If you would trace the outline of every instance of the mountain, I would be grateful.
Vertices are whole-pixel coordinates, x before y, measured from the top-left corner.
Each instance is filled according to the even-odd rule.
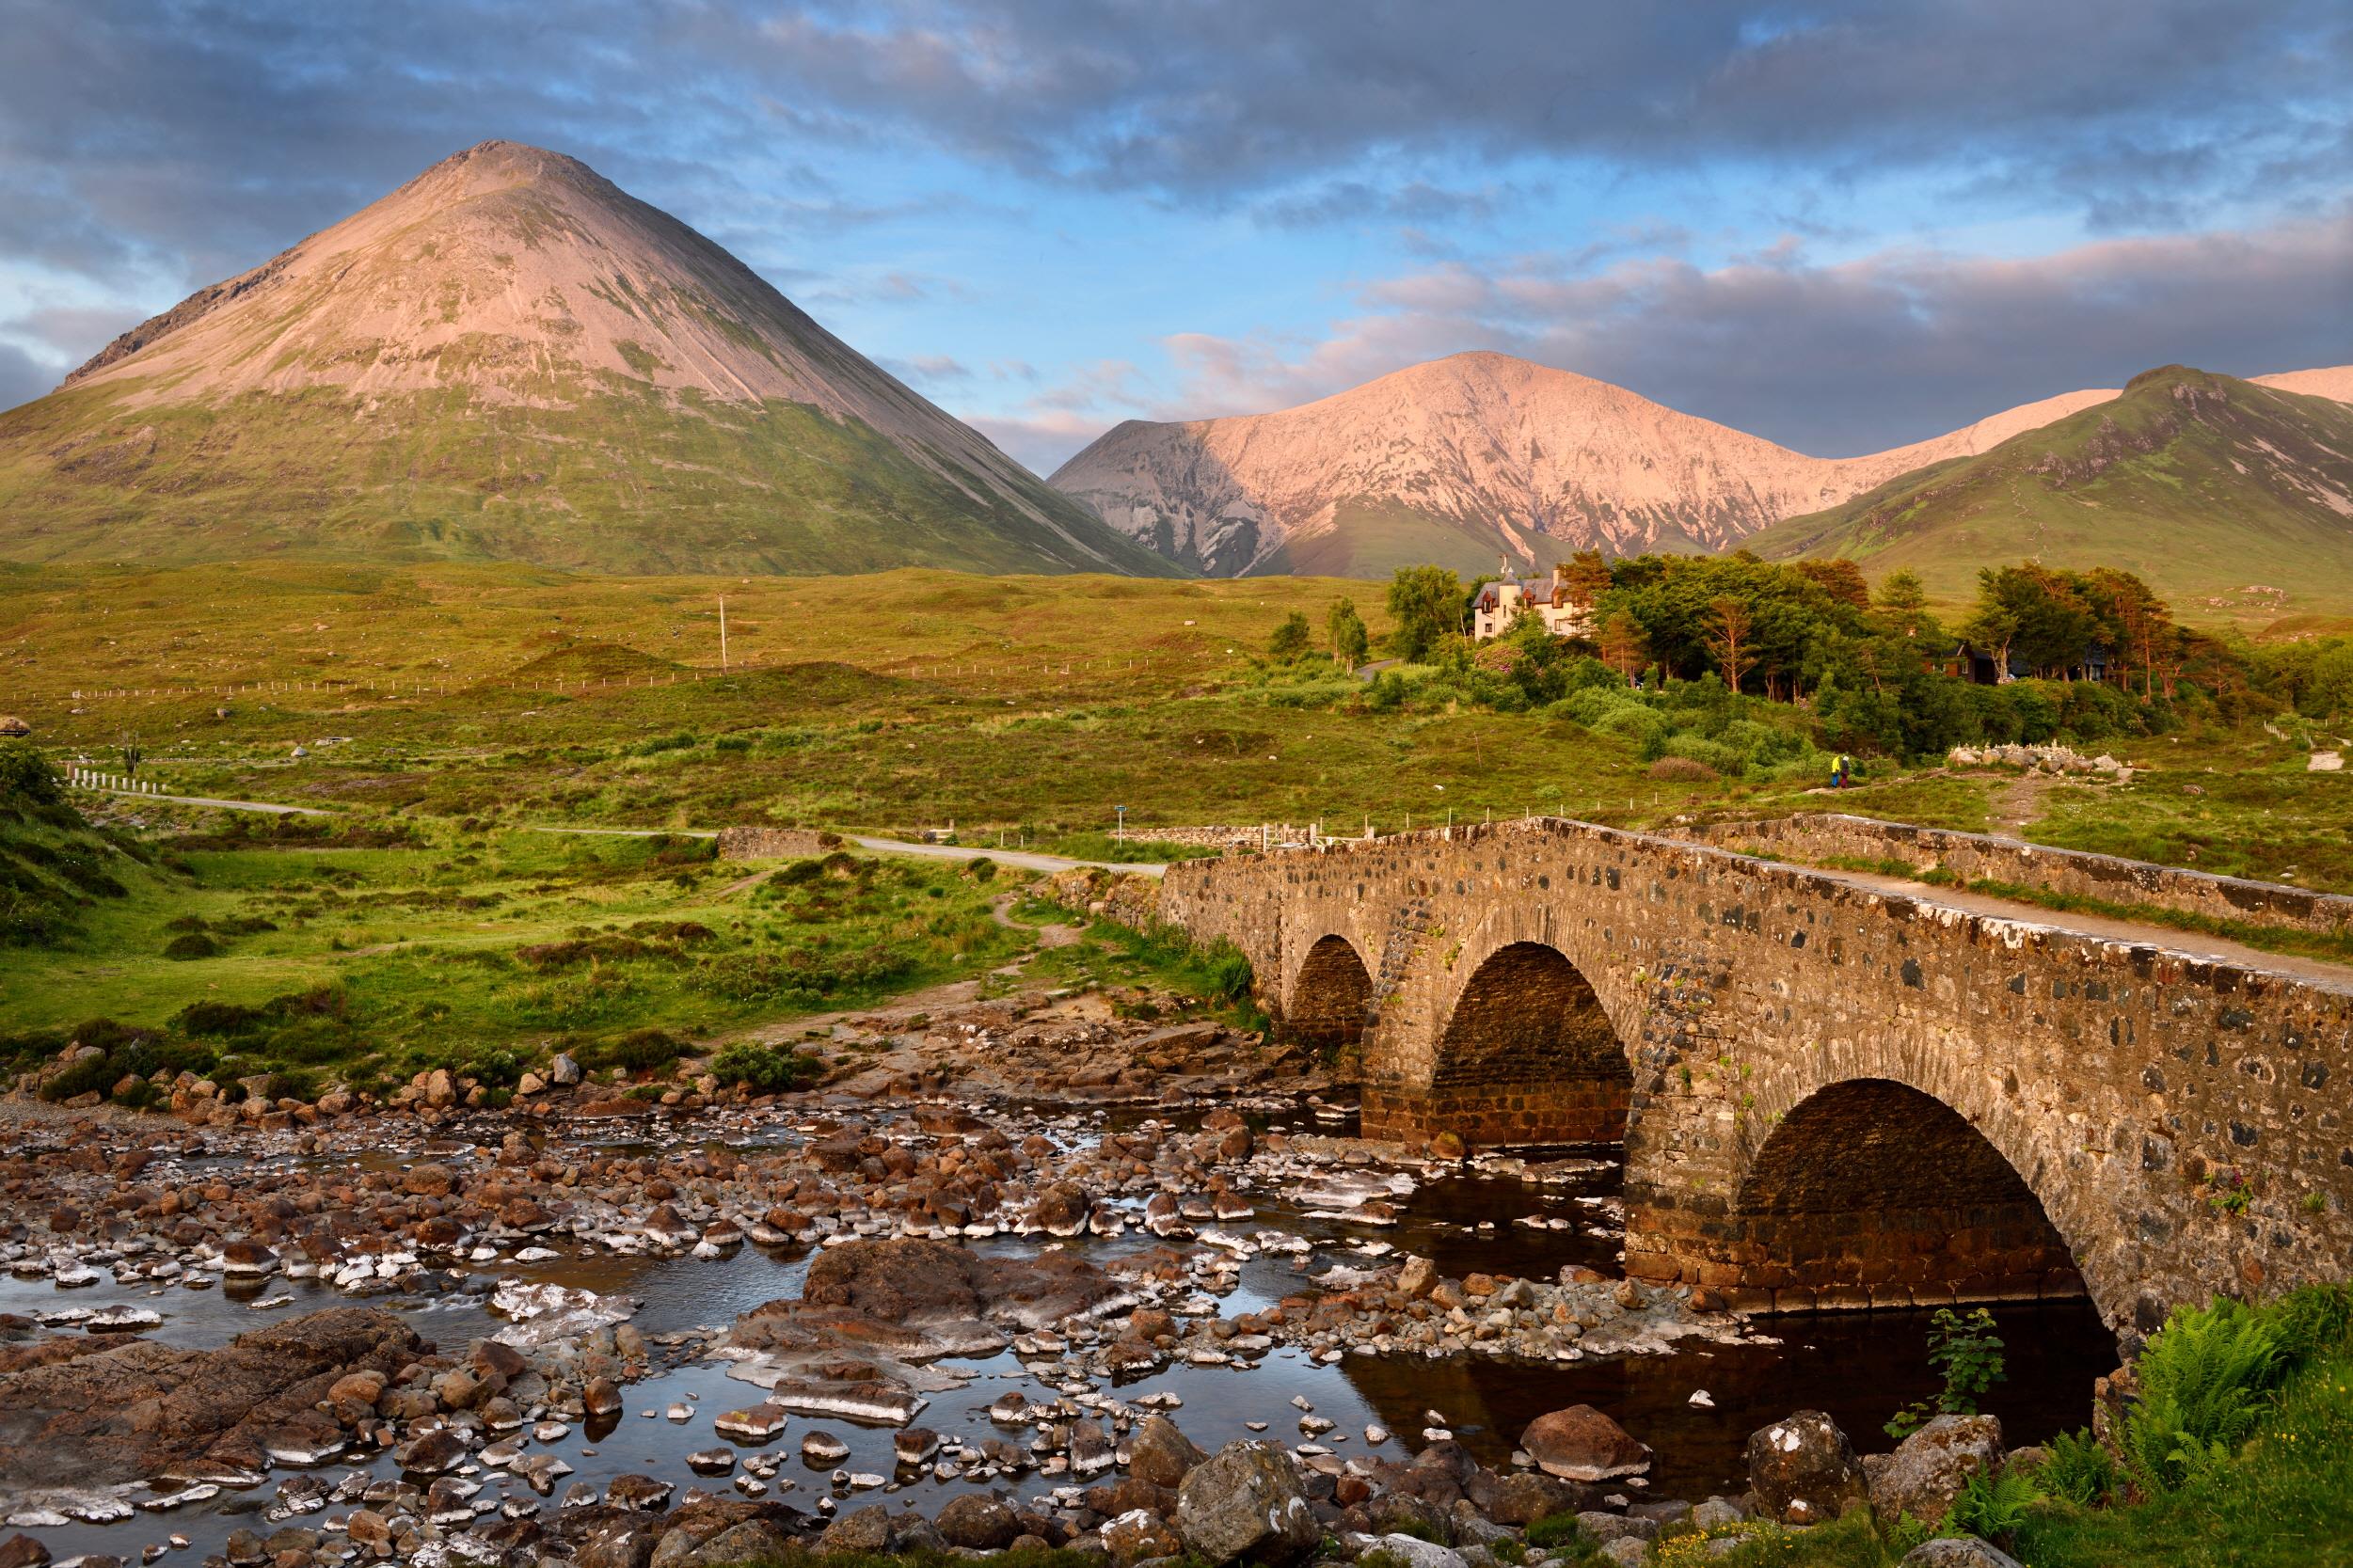
[[[2254,383],[2282,390],[2324,397],[2340,403],[2353,403],[2353,365],[2348,365],[2261,375],[2250,378]]]
[[[1979,455],[1934,464],[1821,512],[1790,519],[1748,538],[1747,547],[1770,559],[1832,555],[1855,559],[1872,575],[1906,565],[1920,573],[1934,596],[1966,598],[1979,565],[2028,558],[2061,566],[2114,565],[2131,569],[2186,610],[2260,614],[2353,608],[2353,404],[2170,365],[2136,377],[2117,399],[2013,436]],[[2284,381],[2339,372],[2298,372]]]
[[[2010,411],[1924,443],[1860,458],[1821,460],[1663,406],[1606,383],[1494,353],[1467,353],[1408,368],[1324,400],[1276,413],[1173,423],[1125,421],[1057,469],[1051,483],[1163,555],[1213,576],[1290,572],[1378,578],[1400,564],[1432,560],[1465,570],[1491,569],[1502,553],[1539,567],[1583,547],[1621,556],[1655,549],[1703,551],[1723,547],[1785,516],[1821,509],[1928,463],[1978,453],[2022,431],[2113,397],[2113,390],[2080,391]]]
[[[201,291],[109,344],[51,395],[0,416],[0,558],[194,560],[291,553],[339,558],[497,557],[603,572],[844,572],[922,564],[982,571],[1173,573],[1180,569],[1134,545],[834,337],[727,251],[566,156],[496,140],[451,157],[371,206],[245,274]]]

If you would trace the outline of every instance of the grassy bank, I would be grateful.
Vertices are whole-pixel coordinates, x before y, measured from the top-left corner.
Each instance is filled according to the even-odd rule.
[[[849,1006],[988,970],[1028,946],[1030,933],[997,923],[990,906],[1001,889],[982,871],[949,863],[842,855],[793,863],[750,887],[743,865],[715,863],[708,840],[475,832],[404,824],[349,835],[357,844],[238,832],[178,834],[162,840],[156,864],[119,898],[93,902],[73,932],[46,946],[11,949],[0,978],[0,1065],[19,1070],[53,1054],[100,1017],[151,1033],[172,1064],[218,1077],[274,1069],[300,1087],[334,1081],[370,1087],[432,1066],[464,1067],[487,1083],[513,1082],[524,1066],[568,1049],[585,1062],[639,1069],[748,1025]]]

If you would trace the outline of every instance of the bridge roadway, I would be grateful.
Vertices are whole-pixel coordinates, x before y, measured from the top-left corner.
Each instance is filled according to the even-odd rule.
[[[1559,819],[1534,819],[1169,867],[1160,911],[1200,939],[1231,939],[1251,958],[1264,1003],[1289,1032],[1360,1060],[1367,1134],[1499,1144],[1624,1141],[1629,1274],[1699,1286],[1752,1309],[1787,1310],[2087,1294],[2120,1335],[2148,1332],[2172,1306],[2223,1291],[2253,1295],[2353,1272],[2352,968],[2160,927],[2037,908],[1862,872],[1816,870],[1730,849]],[[2225,911],[2264,903],[2353,932],[2353,902],[2008,844],[2055,877],[2129,874],[2186,900],[2211,887]]]

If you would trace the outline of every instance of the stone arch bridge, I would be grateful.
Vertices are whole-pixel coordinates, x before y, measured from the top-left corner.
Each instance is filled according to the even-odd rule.
[[[2353,969],[2245,954],[2235,962],[1968,908],[1969,902],[1690,843],[1560,819],[1536,819],[1169,867],[1160,914],[1201,940],[1230,939],[1252,959],[1263,1004],[1295,1035],[1360,1054],[1367,1135],[1415,1137],[1453,1131],[1473,1145],[1624,1140],[1629,1274],[1714,1288],[1737,1307],[1774,1310],[2089,1294],[2117,1332],[2148,1332],[2173,1305],[2222,1291],[2248,1296],[2353,1272],[2353,1147],[2345,1085],[2353,1080]]]

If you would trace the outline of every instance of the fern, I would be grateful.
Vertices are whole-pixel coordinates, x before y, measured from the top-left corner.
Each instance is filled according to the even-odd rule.
[[[2148,1493],[2168,1492],[2238,1449],[2259,1422],[2283,1368],[2277,1338],[2267,1323],[2239,1303],[2222,1297],[2207,1309],[2178,1308],[2137,1361],[2140,1399],[2128,1417],[2124,1436],[2125,1459],[2137,1482]]]
[[[2115,1490],[2117,1480],[2115,1460],[2086,1428],[2074,1433],[2059,1433],[2047,1445],[2049,1457],[2037,1473],[2039,1481],[2049,1497],[2081,1507],[2091,1507],[2103,1501]]]
[[[2044,1497],[2033,1477],[2020,1470],[2007,1470],[1992,1476],[1981,1470],[1971,1472],[1956,1495],[1946,1519],[1947,1531],[1961,1531],[1991,1542],[2009,1539],[2026,1520],[2028,1510]]]

